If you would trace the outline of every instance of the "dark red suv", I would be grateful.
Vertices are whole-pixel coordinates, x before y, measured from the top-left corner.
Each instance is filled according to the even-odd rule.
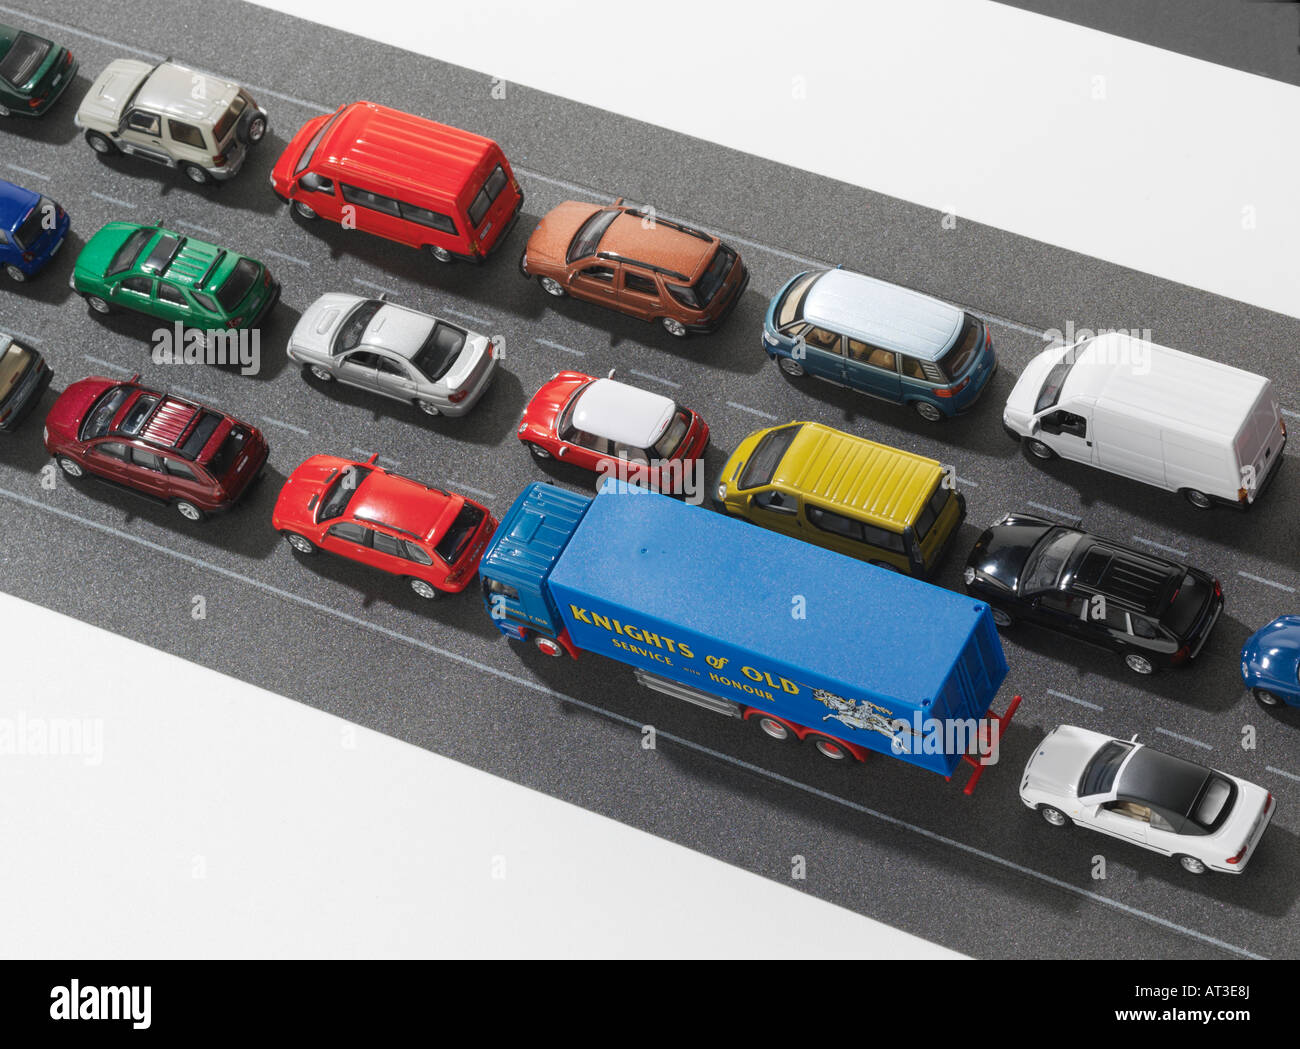
[[[59,396],[46,419],[43,443],[67,476],[78,478],[91,474],[175,506],[186,519],[198,521],[207,514],[230,509],[265,466],[269,445],[259,430],[211,408],[141,386],[136,375],[126,382],[96,376],[74,383]]]

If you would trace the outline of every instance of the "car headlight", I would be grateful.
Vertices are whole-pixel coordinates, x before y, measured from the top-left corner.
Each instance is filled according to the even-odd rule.
[[[976,571],[972,566],[967,566],[964,570],[963,575],[963,579],[966,585],[970,585],[974,583],[977,575]]]
[[[779,340],[775,335],[770,333],[766,330],[763,331],[763,340],[766,344],[774,346],[779,345]]]
[[[720,501],[725,501],[727,491],[727,487],[725,483],[719,483],[716,488],[716,498]]]

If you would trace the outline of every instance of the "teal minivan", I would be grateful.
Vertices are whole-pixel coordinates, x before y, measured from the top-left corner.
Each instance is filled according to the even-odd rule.
[[[838,268],[800,273],[791,279],[770,302],[764,325],[764,350],[789,377],[814,376],[883,400],[908,405],[927,421],[937,422],[968,410],[978,399],[996,368],[996,357],[986,324],[966,311],[913,290]]]

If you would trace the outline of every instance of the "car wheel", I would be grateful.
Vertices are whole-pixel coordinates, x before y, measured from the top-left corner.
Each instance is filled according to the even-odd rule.
[[[1214,504],[1211,498],[1203,492],[1193,489],[1184,489],[1183,492],[1184,497],[1190,505],[1199,510],[1206,510],[1212,508]]]
[[[444,248],[439,246],[430,245],[428,249],[433,258],[441,263],[447,264],[455,261],[455,257],[451,252]]]
[[[433,586],[425,580],[417,578],[410,578],[408,581],[410,587],[415,594],[426,600],[434,600],[440,596],[440,592]]]
[[[27,281],[27,275],[14,264],[7,264],[5,267],[5,273],[13,280],[20,283]]]
[[[782,372],[789,376],[797,378],[806,375],[804,367],[796,360],[790,357],[777,357],[778,366]]]
[[[534,635],[534,643],[536,648],[545,655],[553,657],[557,657],[563,654],[564,649],[555,639],[541,635]]]
[[[871,561],[870,564],[881,569],[898,574],[902,574],[900,570],[894,565],[885,561]]]
[[[791,731],[787,725],[780,721],[767,715],[759,714],[752,719],[760,731],[769,739],[779,742],[786,742],[797,740],[797,736]]]
[[[416,404],[420,411],[429,416],[439,416],[441,413],[439,408],[435,403],[424,401],[417,401]]]
[[[77,461],[65,456],[59,456],[56,461],[65,474],[73,478],[80,478],[84,476],[85,470]]]
[[[539,460],[549,460],[553,457],[550,452],[538,445],[531,443],[526,444],[533,457]]]
[[[1041,460],[1047,461],[1056,458],[1056,453],[1048,446],[1039,440],[1032,438],[1026,438],[1026,446],[1031,455]]]
[[[306,220],[314,220],[318,218],[317,214],[308,204],[296,199],[293,203],[293,209],[300,217]]]
[[[248,143],[252,145],[258,144],[265,135],[267,128],[267,122],[265,117],[259,115],[254,117],[247,126],[246,134]]]
[[[106,136],[101,133],[92,130],[86,132],[85,138],[90,147],[98,154],[102,156],[109,156],[119,151],[116,145]]]
[[[1058,828],[1067,826],[1070,822],[1068,817],[1062,810],[1050,805],[1040,805],[1037,810],[1042,819],[1050,825]]]
[[[207,170],[196,164],[187,164],[183,166],[183,172],[190,181],[199,185],[207,185],[213,181],[213,177]]]
[[[1267,690],[1258,688],[1251,688],[1252,695],[1261,706],[1268,708],[1276,708],[1283,705],[1283,700],[1277,695]]]
[[[1155,669],[1154,664],[1147,658],[1137,653],[1130,653],[1125,656],[1124,660],[1129,669],[1140,675],[1149,675],[1153,673]]]
[[[818,754],[831,761],[842,762],[852,757],[846,746],[842,743],[829,737],[814,735],[808,737],[813,743]]]
[[[566,291],[560,282],[549,276],[545,276],[538,279],[543,290],[548,294],[557,298],[562,298],[566,296]]]
[[[322,366],[313,364],[308,367],[308,370],[311,375],[322,382],[329,382],[334,381],[334,375],[328,370]]]
[[[945,417],[942,411],[930,402],[922,400],[918,400],[911,403],[915,412],[923,419],[928,422],[938,422],[943,421]]]
[[[186,500],[177,500],[174,505],[177,510],[185,519],[196,522],[203,520],[204,514],[202,510],[192,503]]]
[[[1208,869],[1206,864],[1201,860],[1195,857],[1188,855],[1180,855],[1178,859],[1181,867],[1189,873],[1196,875],[1204,874]]]
[[[665,317],[660,319],[663,328],[671,335],[677,338],[681,338],[687,336],[687,329],[679,320],[669,317]]]
[[[288,532],[283,533],[286,542],[297,552],[305,555],[314,553],[317,549],[307,538],[297,533]]]
[[[7,117],[11,115],[11,110],[4,106],[0,104],[0,117]]]
[[[992,616],[996,627],[1004,629],[1013,626],[1015,622],[1015,618],[1009,613],[1002,609],[990,606]]]
[[[114,312],[113,306],[101,297],[94,295],[86,295],[85,299],[92,310],[102,315],[107,315]]]

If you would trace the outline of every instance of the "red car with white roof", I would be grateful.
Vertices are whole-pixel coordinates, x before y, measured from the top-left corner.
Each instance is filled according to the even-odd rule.
[[[558,372],[529,402],[516,434],[535,457],[541,460],[558,459],[591,471],[650,486],[665,492],[681,494],[685,466],[701,458],[709,439],[709,426],[693,411],[677,404],[671,398],[606,378],[596,378],[576,371]]]
[[[137,375],[126,381],[94,376],[72,384],[58,397],[45,420],[44,445],[66,475],[75,478],[92,475],[170,504],[189,520],[201,520],[205,515],[229,509],[246,491],[265,465],[269,448],[260,430],[212,408],[139,385]]]
[[[295,551],[307,555],[322,550],[404,578],[417,596],[427,599],[462,591],[474,578],[483,551],[498,523],[485,507],[472,500],[393,473],[377,465],[377,455],[363,463],[327,455],[316,455],[303,462],[284,483],[273,512],[272,523]]]

